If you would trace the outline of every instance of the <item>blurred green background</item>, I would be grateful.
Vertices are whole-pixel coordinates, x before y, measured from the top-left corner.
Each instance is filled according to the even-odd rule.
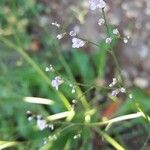
[[[90,50],[94,47],[88,46],[82,50],[76,50],[71,48],[71,44],[65,39],[60,42],[56,39],[56,30],[51,26],[51,22],[57,19],[55,12],[51,7],[60,6],[62,2],[58,1],[12,0],[0,0],[0,145],[2,141],[19,141],[20,143],[16,146],[8,149],[15,149],[24,150],[29,149],[33,150],[40,149],[59,149],[57,150],[66,149],[66,150],[73,149],[93,150],[100,149],[108,150],[114,149],[106,142],[91,128],[81,126],[77,127],[69,128],[62,133],[58,139],[51,144],[45,145],[48,147],[43,147],[44,138],[52,134],[50,130],[39,131],[36,126],[35,122],[29,122],[25,113],[29,110],[35,113],[45,116],[65,111],[67,110],[62,102],[60,95],[50,86],[51,82],[50,81],[56,74],[50,74],[45,72],[45,67],[52,63],[61,74],[70,81],[74,81],[74,77],[78,83],[79,82],[86,84],[94,83],[98,84],[106,80],[108,84],[116,72],[115,68],[112,61],[107,54],[106,51],[109,47],[102,41],[99,48],[95,48],[91,53]],[[107,133],[115,139],[127,149],[134,149],[139,150],[147,139],[144,149],[148,150],[150,146],[149,139],[146,138],[149,136],[149,124],[145,118],[134,119],[123,123],[114,124]],[[118,116],[136,112],[140,110],[148,115],[150,112],[150,103],[149,88],[143,89],[133,86],[129,88],[133,96],[134,100],[130,100],[126,97],[120,98],[121,104],[117,100],[116,105],[118,106],[112,116]],[[93,110],[94,108],[94,113],[92,117],[92,121],[100,121],[104,110],[108,110],[109,114],[112,113],[109,107],[114,102],[106,97],[108,92],[100,88],[95,88],[84,94]],[[55,100],[55,104],[53,106],[49,106],[27,103],[23,101],[23,98],[28,96],[39,97]],[[71,103],[72,99],[81,97],[80,92],[75,96],[71,93],[71,89],[65,84],[59,89]],[[72,120],[75,122],[83,122],[85,110],[78,104],[76,117]],[[64,125],[60,126],[56,124],[56,129],[53,133],[58,132],[66,126]],[[75,140],[71,137],[81,131],[81,138]],[[91,87],[81,87],[80,87],[83,93]],[[81,21],[84,14],[84,10],[79,17]],[[118,45],[118,40],[114,40],[114,46]],[[79,15],[73,13],[70,17],[75,17]],[[66,26],[69,28],[70,24],[66,22]],[[106,72],[112,67],[112,71]],[[65,46],[70,44],[70,46]]]

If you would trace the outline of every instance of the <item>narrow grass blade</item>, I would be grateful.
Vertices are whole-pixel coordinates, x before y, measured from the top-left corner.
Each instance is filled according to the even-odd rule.
[[[24,97],[23,101],[30,103],[38,104],[49,105],[53,105],[54,103],[55,102],[49,99],[42,98],[36,97]]]
[[[125,148],[123,147],[115,140],[106,133],[97,128],[95,129],[98,134],[102,137],[110,144],[117,150],[125,150]]]
[[[67,112],[63,112],[52,115],[47,117],[47,120],[52,121],[64,118],[71,116],[74,114],[74,111],[65,111]]]
[[[18,145],[18,142],[12,141],[0,141],[0,150],[8,148],[8,147],[12,147]]]

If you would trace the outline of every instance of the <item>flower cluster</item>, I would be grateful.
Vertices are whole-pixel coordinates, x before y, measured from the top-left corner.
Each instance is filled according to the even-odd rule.
[[[72,84],[68,85],[72,88],[71,91],[71,93],[75,93],[76,90],[74,89],[77,87]]]
[[[52,65],[50,64],[49,66],[45,68],[46,73],[47,72],[52,72],[50,71],[54,72],[55,71]]]
[[[52,83],[52,87],[56,88],[57,91],[59,87],[64,81],[60,78],[62,77],[58,76],[57,76],[52,80],[51,85]]]
[[[104,15],[103,14],[103,18],[100,18],[98,21],[98,25],[101,26],[104,24],[106,25],[107,30],[108,34],[107,32],[108,37],[105,39],[105,43],[107,44],[111,44],[113,40],[113,35],[115,35],[115,37],[121,37],[123,40],[124,43],[127,43],[129,38],[128,37],[124,37],[122,38],[119,31],[117,28],[115,28],[112,30],[112,34],[110,30],[110,34],[109,31],[106,19]],[[86,43],[86,42],[90,42],[87,40],[83,40],[83,39],[78,37],[77,34],[77,33],[74,29],[69,32],[65,32],[57,35],[57,39],[62,39],[65,35],[69,35],[71,37],[72,41],[72,47],[75,48],[79,48],[83,47]],[[106,6],[106,2],[103,0],[89,0],[89,6],[90,10],[91,10],[104,9]],[[64,81],[61,78],[61,76],[56,76],[52,81],[51,83],[53,88],[54,87],[57,91],[59,87]],[[125,93],[126,91],[127,90],[123,87],[119,87],[112,91],[112,95],[115,96],[117,96],[121,91],[121,93]],[[117,79],[115,78],[113,78],[113,81],[109,85],[110,88],[114,87],[117,83]],[[71,88],[71,93],[75,93],[75,86],[71,84],[69,85],[72,89]],[[55,22],[51,24],[59,28],[62,26],[56,22]],[[47,68],[47,72],[48,71],[53,69]],[[130,97],[132,97],[131,94]]]
[[[117,96],[120,92],[123,93],[127,92],[125,91],[127,90],[123,87],[116,89],[112,91],[111,95],[113,96]]]
[[[116,86],[117,80],[118,79],[114,78],[113,79],[112,83],[109,84],[109,87],[113,87],[115,84]]]
[[[99,27],[100,26],[104,24],[105,22],[106,21],[102,18],[100,18],[98,22]]]
[[[71,31],[70,31],[69,35],[73,37],[77,35],[77,33],[73,30]]]
[[[111,94],[112,96],[116,96],[121,92],[122,93],[126,93],[126,89],[123,87],[119,87],[121,88],[117,88],[113,90]],[[118,82],[116,78],[113,78],[112,82],[109,84],[109,88],[110,86],[111,88],[115,86]]]
[[[67,33],[61,33],[63,34],[58,34],[57,37],[58,40],[62,39],[66,34]]]
[[[60,28],[60,24],[59,24],[56,22],[54,22],[50,23],[54,26],[57,26],[55,27]]]
[[[79,48],[84,46],[85,44],[85,42],[78,38],[75,38],[75,36],[72,40],[72,44],[73,42],[72,47],[75,48]]]
[[[80,133],[75,135],[74,134],[73,139],[77,139],[81,137],[81,134]]]
[[[42,118],[39,114],[37,117],[37,127],[41,130],[43,130],[48,127],[48,125],[46,121],[47,120],[42,119]]]
[[[89,6],[91,10],[95,10],[100,8],[101,9],[107,6],[106,5],[106,4],[104,0],[89,0]]]
[[[59,41],[60,40],[66,35],[70,35],[70,36],[72,39],[72,47],[75,48],[79,48],[84,46],[86,42],[77,37],[75,36],[77,36],[77,32],[75,30],[71,30],[69,33],[65,32],[57,35],[56,37]],[[51,24],[59,28],[60,28],[60,24],[56,23],[58,22],[54,22]]]
[[[53,80],[51,82],[52,87],[54,87],[57,91],[59,88],[59,86],[63,84],[65,79],[63,81],[63,79],[60,74],[56,71],[52,65],[50,65],[44,69],[46,70],[44,71],[49,72],[54,72],[54,70],[57,75],[58,76],[55,76]],[[71,88],[71,92],[73,95],[76,91],[76,85],[72,84],[68,79],[65,83],[69,84],[67,85]]]
[[[43,118],[41,115],[36,115],[31,113],[33,112],[27,111],[27,116],[29,121],[30,121],[34,119],[36,120],[36,124],[39,129],[42,130],[46,129],[47,128],[51,128],[49,129],[54,130],[54,125],[52,124],[48,124],[46,120],[44,119]]]

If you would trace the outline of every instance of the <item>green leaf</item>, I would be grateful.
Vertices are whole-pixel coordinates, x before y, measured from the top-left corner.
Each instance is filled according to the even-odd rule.
[[[98,50],[98,52],[97,50],[93,56],[93,60],[95,63],[97,70],[97,74],[99,78],[100,76],[100,79],[103,79],[105,75],[106,68],[107,56],[107,51],[109,47],[105,42],[101,42],[100,46]]]
[[[77,74],[77,71],[79,71],[82,77],[84,82],[87,83],[91,83],[92,79],[93,81],[94,75],[94,71],[89,58],[88,54],[84,52],[80,51],[77,49],[73,49],[72,51],[74,64],[75,64],[74,68]]]

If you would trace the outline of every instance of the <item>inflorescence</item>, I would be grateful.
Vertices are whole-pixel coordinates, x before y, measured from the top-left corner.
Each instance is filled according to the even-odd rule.
[[[59,88],[62,84],[67,83],[71,90],[70,90],[72,94],[76,93],[76,87],[79,85],[87,86],[83,84],[73,83],[70,81],[61,76],[56,70],[53,65],[50,64],[50,65],[45,68],[45,71],[48,72],[52,72],[56,75],[55,76],[52,80],[51,78],[51,85],[55,90],[59,90]],[[89,42],[88,40],[81,38],[77,35],[77,33],[74,29],[68,32],[65,31],[61,33],[56,36],[57,39],[60,40],[66,36],[66,35],[70,36],[72,43],[72,47],[75,48],[80,48],[84,46],[85,46],[86,43],[92,43],[94,42]],[[111,83],[107,86],[106,85],[106,89],[108,88],[109,92],[111,89],[111,95],[113,96],[117,96],[120,92],[123,93],[128,93],[128,97],[131,99],[133,98],[132,94],[128,92],[126,88],[121,86],[120,86],[119,82],[117,78],[113,78]],[[29,111],[27,111],[28,119],[29,121],[36,120],[36,124],[39,129],[42,130],[49,128],[52,130],[54,130],[54,126],[53,124],[49,124],[41,115],[34,115]],[[102,9],[104,11],[105,6],[106,8],[106,2],[103,0],[89,0],[89,6],[90,10],[94,11],[98,9]],[[116,28],[114,28],[111,35],[107,34],[107,38],[104,40],[106,44],[111,44],[113,40],[112,34],[114,35],[113,36],[121,37],[119,30]],[[106,19],[103,15],[103,18],[100,18],[98,21],[98,26],[107,25]],[[52,22],[51,24],[56,27],[56,28],[61,29],[61,24],[60,24],[56,22]],[[48,140],[56,140],[57,139],[56,135],[51,135],[53,136],[49,136]],[[127,43],[129,39],[129,37],[124,37],[122,38],[124,43]],[[74,99],[72,101],[72,107],[74,107],[78,100]],[[73,139],[81,138],[80,137],[80,132],[73,137]],[[45,145],[47,142],[47,140],[44,140]],[[95,86],[96,88],[96,85],[92,85]],[[97,45],[99,44],[94,44]]]

